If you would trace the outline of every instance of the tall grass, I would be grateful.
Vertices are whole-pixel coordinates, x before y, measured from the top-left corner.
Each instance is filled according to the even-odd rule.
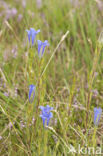
[[[22,1],[18,0],[7,0],[6,4],[11,6],[11,8],[15,7],[18,11],[15,17],[11,17],[9,20],[5,19],[5,15],[0,16],[0,137],[1,135],[0,144],[0,155],[8,155],[12,156],[21,155],[19,156],[28,155],[34,156],[39,155],[49,156],[50,155],[56,156],[57,155],[76,155],[76,153],[69,153],[71,147],[77,149],[79,144],[82,147],[99,147],[103,148],[103,143],[102,116],[98,127],[95,127],[93,121],[94,107],[99,107],[103,108],[103,82],[102,78],[103,72],[103,63],[102,46],[97,42],[103,26],[102,13],[97,1],[91,0],[79,0],[76,5],[76,1],[62,0],[64,1],[56,0],[43,0],[42,3],[41,8],[37,8],[37,3],[33,0],[27,0],[25,9],[22,5]],[[29,47],[27,38],[27,34],[25,30],[33,27],[42,31],[37,35],[37,39],[43,40],[47,40],[50,44],[49,48],[47,48],[41,60],[39,59],[36,45],[33,47]],[[38,106],[44,106],[49,105],[53,107],[53,117],[50,121],[50,125],[45,128],[43,126],[42,120],[39,116],[41,113]],[[33,103],[29,103],[28,97],[29,87],[30,83],[36,85],[36,94]],[[18,17],[19,13],[23,16],[22,20],[18,23]],[[0,7],[0,12],[6,11],[2,4]]]

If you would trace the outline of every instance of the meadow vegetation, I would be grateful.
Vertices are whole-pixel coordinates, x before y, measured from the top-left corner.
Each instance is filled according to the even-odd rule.
[[[83,155],[74,152],[70,153],[70,149],[73,148],[77,149],[79,145],[84,148],[93,147],[95,148],[100,147],[103,151],[103,117],[102,113],[98,125],[95,125],[94,120],[94,108],[103,108],[103,53],[102,46],[103,38],[102,34],[103,24],[103,4],[102,0],[36,0],[0,0],[0,156],[26,156],[24,155],[32,156],[54,156]],[[48,40],[49,46],[45,48],[44,56],[41,59],[38,55],[37,41],[33,46],[29,43],[26,29],[34,28],[36,30],[40,29],[40,30],[35,39],[43,41]],[[52,112],[53,116],[50,120],[49,125],[43,126],[42,118],[40,117],[41,113],[40,106],[45,106],[48,105],[53,108]],[[29,87],[31,84],[35,85],[35,96],[33,102],[30,102],[28,97],[29,91]]]

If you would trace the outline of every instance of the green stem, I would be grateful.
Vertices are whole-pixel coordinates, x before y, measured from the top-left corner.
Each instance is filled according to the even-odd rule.
[[[99,58],[101,49],[101,46],[98,44],[96,47],[94,59],[93,64],[92,70],[91,70],[88,84],[89,89],[87,99],[87,104],[86,108],[87,106],[86,119],[86,127],[87,129],[88,119],[90,107],[92,96],[92,89],[93,83],[95,76],[95,74],[94,74],[96,70],[98,63]]]

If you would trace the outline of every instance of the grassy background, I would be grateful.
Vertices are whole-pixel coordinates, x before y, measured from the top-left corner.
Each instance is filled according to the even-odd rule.
[[[82,147],[91,147],[91,146],[103,148],[103,131],[102,129],[103,125],[102,121],[103,117],[102,116],[98,127],[95,132],[93,121],[93,115],[94,107],[99,107],[103,108],[103,81],[102,77],[103,73],[103,57],[102,50],[98,50],[99,56],[95,52],[97,42],[99,35],[102,30],[103,20],[102,21],[103,13],[102,11],[103,7],[102,1],[86,0],[77,0],[79,1],[65,0],[62,1],[58,0],[43,0],[41,5],[39,8],[37,4],[38,0],[29,0],[25,1],[17,0],[5,0],[7,1],[0,0],[0,7],[0,134],[1,138],[0,143],[0,155],[20,156],[27,155],[54,155],[69,155],[69,148],[72,146],[78,149],[78,144]],[[32,48],[28,48],[27,35],[25,30],[33,27],[42,31],[37,35],[37,39],[46,40],[51,44],[45,52],[40,67],[39,66],[39,60],[36,46]],[[33,104],[29,103],[28,98],[29,84],[35,84],[39,80],[39,76],[47,64],[56,47],[60,41],[62,37],[69,29],[69,34],[60,45],[57,50],[41,79],[39,85],[36,89],[36,94]],[[36,115],[36,109],[38,105],[46,105],[48,104],[54,108],[53,117],[48,128],[47,129],[43,128],[42,119],[39,117],[40,111],[39,109]],[[7,10],[11,10],[13,8],[17,8],[17,13],[7,18],[8,13]],[[32,117],[37,118],[37,124],[33,123]],[[19,19],[20,13],[23,18]],[[97,64],[94,63],[97,58]]]

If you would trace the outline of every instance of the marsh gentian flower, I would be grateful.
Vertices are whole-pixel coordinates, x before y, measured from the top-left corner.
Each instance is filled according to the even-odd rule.
[[[42,118],[43,122],[43,126],[45,126],[45,121],[47,121],[47,127],[48,125],[50,120],[53,116],[52,112],[49,111],[53,110],[53,107],[50,107],[48,104],[46,107],[42,106],[40,106],[40,108],[42,112],[43,113],[39,116]]]
[[[43,42],[39,40],[37,40],[38,44],[38,54],[40,58],[43,56],[44,52],[46,46],[49,46],[49,44],[47,40],[46,40]]]
[[[94,108],[94,124],[97,126],[99,123],[102,112],[102,109],[100,108]]]
[[[34,99],[35,95],[35,89],[36,89],[35,85],[31,84],[33,85],[29,85],[29,102],[31,102],[32,103]]]
[[[41,31],[39,30],[35,31],[35,29],[31,28],[30,29],[32,42],[32,44],[33,46],[34,42],[36,35]]]
[[[34,41],[36,37],[36,35],[41,31],[39,30],[36,31],[34,28],[30,28],[30,30],[26,30],[27,34],[28,32],[28,39],[30,44],[30,38],[32,41],[32,45],[34,45]]]

